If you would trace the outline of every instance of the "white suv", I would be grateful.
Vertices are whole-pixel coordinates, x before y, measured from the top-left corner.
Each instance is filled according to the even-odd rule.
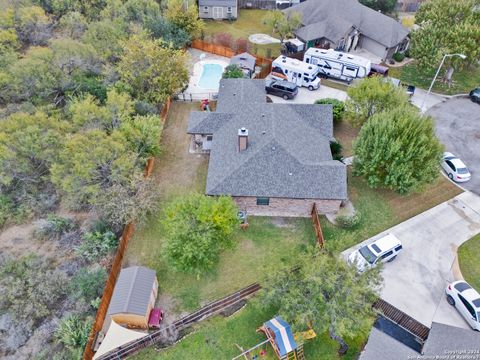
[[[348,256],[348,263],[357,267],[360,272],[362,272],[377,265],[382,262],[389,262],[394,260],[399,252],[402,250],[402,245],[399,239],[395,237],[396,236],[390,233],[370,244],[365,245],[354,251]]]
[[[448,303],[456,308],[474,330],[480,331],[480,294],[467,283],[464,281],[455,281],[448,285],[445,290]]]

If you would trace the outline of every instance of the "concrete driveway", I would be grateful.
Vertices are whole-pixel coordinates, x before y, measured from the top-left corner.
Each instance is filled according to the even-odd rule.
[[[469,168],[472,175],[471,180],[466,183],[462,183],[461,186],[480,195],[480,105],[472,102],[466,98],[454,98],[446,101],[431,108],[427,113],[435,119],[437,136],[445,146],[445,150],[454,154],[462,159]]]
[[[299,87],[297,96],[291,100],[285,100],[279,96],[268,95],[274,103],[286,103],[309,104],[313,104],[316,100],[326,98],[334,98],[343,101],[347,100],[347,93],[344,91],[329,87],[321,84],[320,88],[316,90],[311,91],[304,87]]]
[[[464,328],[470,328],[454,308],[449,306],[445,299],[444,290],[447,283],[454,280],[455,276],[452,270],[458,246],[480,232],[480,197],[470,192],[464,192],[456,197],[383,232],[343,252],[342,256],[346,259],[353,250],[388,233],[392,233],[399,238],[403,245],[403,250],[393,262],[385,264],[382,273],[384,280],[384,286],[381,292],[381,298],[387,301],[430,328],[433,321]]]

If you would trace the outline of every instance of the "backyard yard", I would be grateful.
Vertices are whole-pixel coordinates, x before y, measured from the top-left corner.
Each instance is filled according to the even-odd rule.
[[[237,230],[234,235],[236,247],[221,254],[220,261],[212,272],[199,277],[174,271],[164,259],[162,247],[165,241],[160,220],[162,204],[173,196],[191,191],[204,192],[208,159],[205,155],[188,154],[189,137],[186,132],[189,111],[198,109],[198,103],[173,103],[170,114],[164,129],[162,143],[162,153],[157,160],[153,176],[161,192],[160,212],[151,216],[147,223],[139,227],[131,241],[125,258],[129,265],[138,264],[156,269],[159,282],[159,304],[170,316],[177,317],[198,308],[205,303],[222,297],[254,282],[260,282],[281,263],[293,265],[298,257],[302,256],[307,246],[316,243],[310,219],[249,217],[250,227],[246,230]],[[390,227],[457,195],[462,191],[442,176],[421,193],[401,196],[391,191],[370,188],[362,178],[354,177],[349,173],[349,196],[355,207],[361,214],[362,221],[355,229],[341,229],[331,224],[322,216],[321,221],[328,248],[333,251],[339,252]],[[260,308],[253,300],[240,312],[226,319],[219,316],[196,326],[194,332],[172,348],[158,353],[152,347],[137,355],[136,359],[168,359],[191,358],[193,353],[197,359],[230,358],[241,352],[235,344],[245,348],[255,345],[264,338],[254,330],[274,315],[277,310]],[[317,338],[305,344],[306,358],[319,359],[336,359],[337,344],[325,334],[320,334]],[[357,132],[345,123],[337,127],[335,135],[340,141],[350,143],[355,137]],[[345,359],[354,359],[367,339],[368,331],[349,341],[351,348]],[[349,145],[345,145],[345,152],[350,151]]]
[[[249,35],[258,33],[262,33],[273,36],[271,27],[264,24],[263,19],[267,12],[266,10],[240,9],[238,19],[233,21],[206,20],[204,33],[206,41],[212,41],[217,34],[226,33],[230,34],[235,39],[248,39]],[[281,47],[279,43],[275,44],[259,45],[250,43],[250,51],[251,53],[266,57],[271,53],[271,57],[277,57],[280,53]]]

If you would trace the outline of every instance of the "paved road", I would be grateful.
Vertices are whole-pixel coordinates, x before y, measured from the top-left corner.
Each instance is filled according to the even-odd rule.
[[[462,183],[461,186],[480,195],[480,105],[476,104],[465,98],[455,98],[446,101],[431,108],[428,112],[436,121],[436,132],[438,137],[445,146],[445,150],[453,153],[462,159],[467,165],[472,173],[472,177],[470,181],[466,183]]]
[[[454,308],[448,306],[445,299],[444,290],[447,283],[455,279],[452,268],[456,255],[456,250],[460,244],[480,232],[480,197],[470,192],[465,192],[450,200],[445,202],[345,251],[341,254],[345,258],[355,249],[388,233],[392,233],[398,237],[403,245],[403,250],[393,262],[385,264],[382,273],[384,280],[384,286],[381,293],[382,298],[430,328],[432,321],[465,328],[470,328]]]

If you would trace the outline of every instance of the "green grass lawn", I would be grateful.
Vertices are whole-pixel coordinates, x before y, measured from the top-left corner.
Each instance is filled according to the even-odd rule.
[[[449,95],[468,93],[474,88],[478,87],[480,83],[480,65],[462,70],[456,70],[453,75],[453,83],[451,88],[441,82],[441,78],[443,75],[446,68],[442,69],[432,90],[434,92]],[[420,70],[415,63],[411,63],[399,68],[390,68],[389,73],[391,77],[399,78],[403,82],[407,84],[412,84],[423,89],[428,89],[436,71],[436,68],[425,71]]]
[[[458,250],[458,259],[461,271],[464,278],[470,285],[478,291],[480,291],[480,264],[478,256],[478,250],[480,247],[480,233],[461,245]]]
[[[230,359],[242,353],[236,344],[246,350],[266,339],[264,335],[256,333],[256,329],[275,315],[275,311],[271,309],[263,309],[258,304],[250,302],[245,308],[227,319],[218,316],[196,326],[194,332],[174,346],[162,351],[158,351],[153,348],[146,349],[132,358],[138,360],[196,359],[200,360],[223,359]],[[337,355],[338,344],[329,338],[328,334],[320,334],[314,339],[305,341],[304,347],[306,360],[329,360],[340,359]],[[368,334],[363,334],[355,338],[346,340],[350,347],[347,354],[341,360],[355,360],[367,339]],[[270,345],[268,343],[251,355],[259,354],[261,349],[267,350],[267,356],[259,359],[270,360],[276,359]]]
[[[268,10],[240,9],[238,20],[231,21],[205,20],[205,28],[204,32],[205,36],[205,40],[211,41],[216,34],[223,33],[230,33],[234,39],[248,39],[249,35],[257,33],[264,33],[276,37],[272,33],[272,29],[263,23],[263,20]],[[280,44],[257,45],[250,42],[251,48],[250,52],[266,57],[270,51],[271,57],[277,57],[280,53]]]

